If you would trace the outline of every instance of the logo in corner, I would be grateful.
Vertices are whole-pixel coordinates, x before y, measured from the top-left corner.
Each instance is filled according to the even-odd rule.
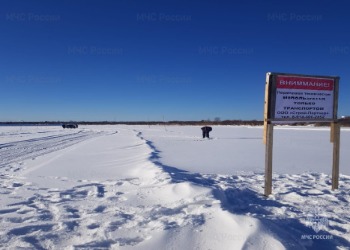
[[[326,215],[326,214],[322,208],[318,206],[314,206],[307,210],[306,211],[306,224],[309,228],[310,226],[317,234],[320,230],[328,228],[329,223],[328,219]]]

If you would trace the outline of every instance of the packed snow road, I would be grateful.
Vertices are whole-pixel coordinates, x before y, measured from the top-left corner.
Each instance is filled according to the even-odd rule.
[[[62,149],[83,141],[89,139],[99,136],[105,132],[97,132],[89,130],[73,130],[69,131],[64,131],[58,135],[54,132],[47,135],[48,132],[32,133],[27,133],[25,135],[32,138],[28,139],[16,141],[12,141],[5,143],[0,144],[0,167],[13,163],[36,157],[52,152]],[[0,137],[4,137],[7,135],[3,133]],[[24,135],[22,132],[22,138]]]

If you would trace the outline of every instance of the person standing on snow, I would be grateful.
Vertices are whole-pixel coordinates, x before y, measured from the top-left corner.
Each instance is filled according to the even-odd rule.
[[[204,139],[205,137],[209,138],[209,132],[213,131],[212,130],[212,128],[208,126],[205,126],[201,128],[203,137]]]

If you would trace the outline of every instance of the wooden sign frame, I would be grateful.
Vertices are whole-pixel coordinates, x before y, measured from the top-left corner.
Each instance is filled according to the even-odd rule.
[[[321,76],[297,74],[276,73],[268,72],[266,76],[264,112],[264,128],[263,141],[265,145],[265,188],[264,193],[266,197],[272,193],[272,170],[273,148],[273,128],[275,123],[296,122],[305,122],[309,123],[320,122],[329,122],[331,125],[331,140],[333,146],[332,190],[338,189],[339,177],[339,159],[340,137],[340,127],[337,116],[338,104],[339,82],[340,78],[336,76]]]

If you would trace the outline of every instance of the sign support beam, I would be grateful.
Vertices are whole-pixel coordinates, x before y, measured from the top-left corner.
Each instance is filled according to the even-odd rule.
[[[269,121],[266,125],[266,139],[265,158],[265,190],[264,195],[267,196],[271,194],[272,192],[272,170],[273,150],[273,125]]]
[[[267,129],[269,108],[269,85],[270,87],[269,80],[269,75],[268,73],[266,77],[265,94],[264,112],[264,126],[263,139],[263,143],[266,144],[267,140]]]
[[[339,187],[339,169],[340,141],[340,125],[338,122],[334,122],[332,123],[331,124],[331,141],[333,144],[333,155],[332,174],[332,190],[338,189]]]

